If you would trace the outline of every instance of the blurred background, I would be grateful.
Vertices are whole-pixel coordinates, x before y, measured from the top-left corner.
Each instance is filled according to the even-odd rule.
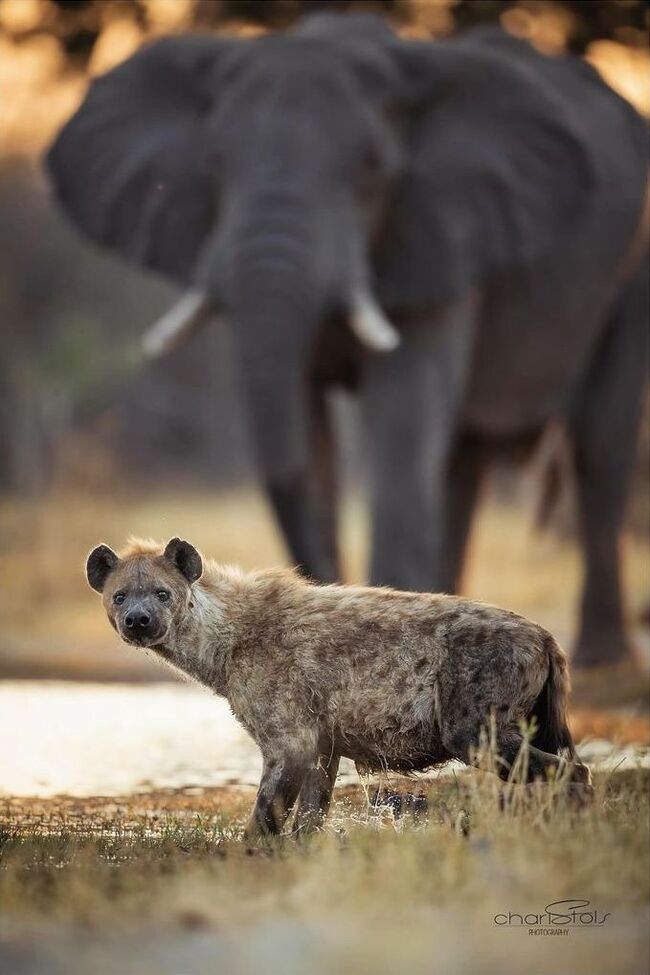
[[[43,151],[83,98],[90,80],[122,61],[149,39],[190,30],[248,35],[285,28],[308,11],[379,10],[407,37],[443,38],[481,24],[498,24],[550,54],[569,50],[588,61],[646,117],[650,115],[649,7],[646,0],[391,0],[357,3],[298,0],[0,0],[0,971],[14,974],[255,972],[460,972],[637,972],[647,951],[649,708],[649,412],[647,403],[622,545],[625,596],[637,664],[575,671],[570,722],[580,757],[594,769],[598,801],[579,812],[534,792],[534,803],[453,763],[406,783],[384,775],[361,782],[351,762],[342,760],[331,834],[311,847],[283,845],[280,857],[247,848],[238,838],[262,769],[260,752],[222,700],[117,638],[83,572],[87,552],[102,540],[119,550],[129,533],[164,540],[179,534],[219,560],[257,568],[286,562],[287,554],[254,472],[228,330],[208,326],[166,359],[142,362],[141,336],[176,300],[179,292],[154,275],[133,269],[82,239],[51,201],[42,166]],[[522,465],[501,463],[490,474],[471,540],[463,587],[469,595],[514,609],[547,626],[568,649],[574,643],[582,571],[570,458],[554,453],[559,495],[545,530],[535,527],[549,464],[548,441]],[[353,398],[337,392],[334,403],[344,500],[340,529],[345,579],[365,580],[369,533],[363,431]],[[495,912],[538,910],[577,896],[609,924],[558,939],[529,937],[549,930],[499,931]],[[393,790],[428,794],[430,813],[414,822]]]
[[[606,80],[647,116],[650,112],[650,64],[648,56],[648,7],[644,0],[592,0],[580,2],[477,0],[388,0],[378,3],[322,3],[294,0],[0,0],[0,343],[0,676],[158,680],[171,675],[117,641],[83,575],[86,551],[101,540],[119,548],[128,533],[165,538],[179,533],[213,556],[253,567],[284,561],[282,543],[256,485],[238,400],[227,333],[211,327],[164,361],[138,365],[139,336],[174,300],[177,292],[155,276],[133,270],[81,240],[50,201],[39,161],[44,148],[81,100],[90,79],[123,60],[148,38],[190,30],[251,34],[285,27],[306,12],[325,8],[380,10],[407,36],[444,37],[480,23],[497,23],[550,53],[569,49],[593,63]],[[532,527],[540,464],[533,462],[522,471],[504,468],[493,475],[472,541],[466,587],[470,594],[520,610],[553,629],[567,646],[572,639],[581,569],[575,539],[570,474],[567,470],[561,503],[549,531],[539,536]],[[336,403],[345,491],[342,533],[346,578],[364,578],[367,540],[362,439],[354,405],[342,393]],[[625,578],[630,614],[641,656],[647,644],[648,582],[648,410],[625,537]],[[617,703],[610,684],[607,703]]]

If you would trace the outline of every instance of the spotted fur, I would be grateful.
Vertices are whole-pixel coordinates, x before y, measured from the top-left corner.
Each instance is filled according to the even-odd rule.
[[[114,592],[155,590],[161,584],[172,594],[158,628],[162,635],[152,647],[168,663],[227,698],[234,713],[261,749],[265,768],[248,834],[279,832],[300,794],[296,823],[304,828],[318,824],[327,810],[340,756],[350,757],[363,770],[420,771],[456,758],[469,763],[488,720],[493,721],[506,775],[522,742],[520,722],[535,716],[539,731],[528,761],[532,776],[562,764],[557,752],[566,750],[576,780],[588,784],[588,770],[577,762],[566,720],[568,675],[565,655],[551,635],[539,626],[509,611],[455,596],[342,585],[318,586],[286,569],[246,572],[211,561],[203,562],[202,577],[190,585],[168,553],[188,545],[175,539],[166,547],[133,539],[108,573],[103,588],[104,603],[111,621],[121,633]]]

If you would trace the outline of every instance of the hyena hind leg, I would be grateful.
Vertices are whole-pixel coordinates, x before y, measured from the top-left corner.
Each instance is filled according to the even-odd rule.
[[[591,777],[588,767],[574,760],[567,760],[556,754],[548,753],[529,743],[526,767],[526,783],[541,779],[545,781],[553,774],[557,775],[566,768],[568,762],[570,769],[569,779],[572,792],[576,786],[578,791],[584,790],[591,795]],[[509,779],[525,740],[520,733],[512,729],[497,731],[496,740],[497,763],[496,772],[505,782]],[[465,733],[457,731],[443,743],[456,756],[467,764],[478,764],[476,757],[480,758],[480,733],[473,732]]]
[[[527,757],[526,782],[532,782],[537,780],[548,781],[549,774],[567,774],[568,785],[567,794],[579,807],[588,805],[594,794],[589,767],[574,758],[565,758],[544,751],[529,743]],[[514,735],[502,744],[499,752],[503,763],[499,769],[499,776],[506,781],[523,743],[523,737]]]
[[[539,779],[546,780],[550,774],[557,774],[566,766],[566,762],[558,755],[543,751],[529,743],[527,758],[526,781],[530,782]],[[500,759],[498,774],[504,780],[508,779],[519,755],[524,741],[523,736],[512,733],[498,742],[498,752]]]

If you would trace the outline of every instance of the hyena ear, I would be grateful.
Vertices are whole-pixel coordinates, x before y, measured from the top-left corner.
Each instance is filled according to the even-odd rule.
[[[115,568],[119,562],[118,556],[105,544],[101,544],[91,551],[86,562],[86,572],[88,583],[93,589],[99,593],[103,591],[108,576]]]
[[[190,585],[201,576],[203,570],[203,566],[201,557],[197,550],[188,542],[175,537],[170,540],[165,548],[164,555],[181,573]]]

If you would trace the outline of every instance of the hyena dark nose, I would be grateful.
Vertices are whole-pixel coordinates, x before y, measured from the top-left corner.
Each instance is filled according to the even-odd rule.
[[[130,629],[136,628],[143,629],[147,628],[151,622],[151,618],[149,614],[143,611],[138,611],[134,612],[131,612],[125,616],[125,625]]]

